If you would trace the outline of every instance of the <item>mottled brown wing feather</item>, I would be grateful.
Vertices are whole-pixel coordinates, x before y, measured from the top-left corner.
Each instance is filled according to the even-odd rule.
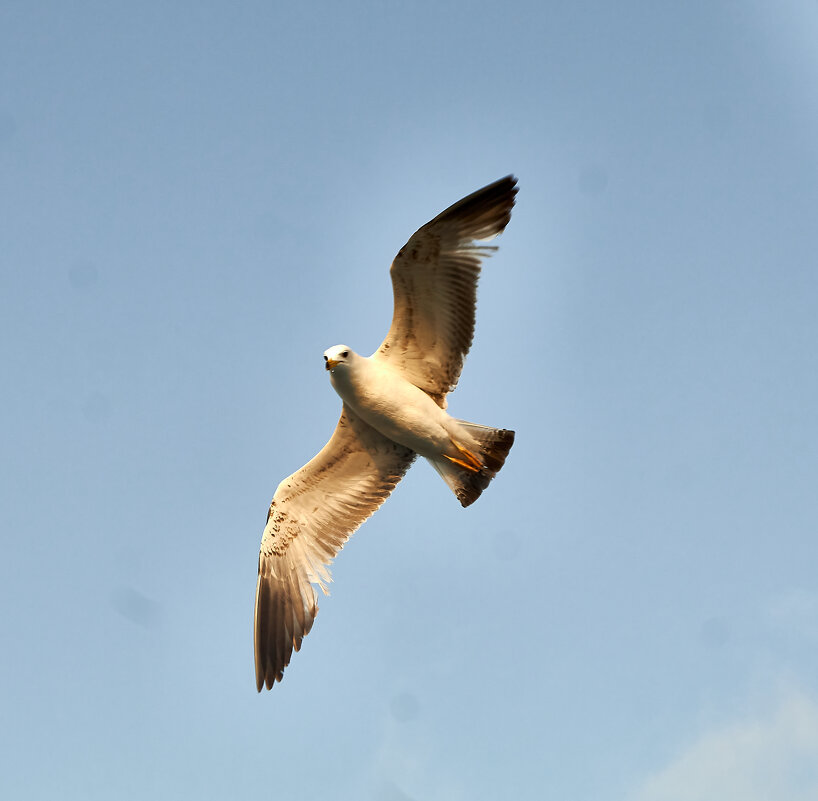
[[[394,298],[394,311],[390,331],[372,358],[384,360],[401,370],[407,379],[428,393],[445,409],[445,395],[455,388],[472,342],[475,322],[476,290],[482,258],[494,251],[495,247],[475,245],[475,240],[489,239],[501,233],[509,221],[517,190],[515,177],[508,176],[458,201],[418,230],[399,252],[391,266]]]
[[[328,566],[353,532],[380,507],[414,460],[414,452],[384,437],[344,406],[338,425],[326,446],[307,464],[279,485],[272,501],[260,548],[254,631],[256,681],[259,692],[265,684],[269,690],[275,681],[280,681],[294,651],[299,650],[303,638],[310,630],[317,612],[316,594],[311,584],[318,584],[326,593],[326,585],[330,580]]]

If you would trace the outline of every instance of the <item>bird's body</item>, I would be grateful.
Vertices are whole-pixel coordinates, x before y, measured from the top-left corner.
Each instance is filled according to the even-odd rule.
[[[473,338],[477,283],[481,260],[495,249],[475,242],[498,236],[508,223],[516,192],[516,180],[510,175],[457,202],[418,230],[396,256],[391,268],[395,307],[390,331],[377,351],[365,358],[343,344],[332,347],[323,354],[332,385],[343,401],[341,416],[329,443],[306,465],[281,482],[271,503],[261,543],[255,610],[255,658],[257,689],[273,687],[311,627],[318,611],[313,583],[325,590],[330,579],[328,565],[352,533],[384,502],[418,454],[428,459],[465,507],[474,502],[501,468],[514,441],[514,432],[459,420],[446,412],[447,394],[454,389]]]
[[[447,449],[452,418],[425,392],[404,378],[402,374],[385,363],[358,355],[342,344],[326,352],[349,352],[349,357],[330,370],[332,386],[345,403],[364,421],[386,437],[427,458],[439,455]]]

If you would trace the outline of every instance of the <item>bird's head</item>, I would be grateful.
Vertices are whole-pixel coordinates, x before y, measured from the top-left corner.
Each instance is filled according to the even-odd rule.
[[[327,349],[324,353],[325,369],[331,371],[340,366],[346,367],[355,355],[353,351],[345,345],[341,344]]]

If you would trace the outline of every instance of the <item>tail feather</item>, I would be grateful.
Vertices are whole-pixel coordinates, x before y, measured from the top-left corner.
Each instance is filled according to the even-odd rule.
[[[456,420],[464,436],[458,444],[473,449],[482,466],[479,470],[475,470],[444,457],[430,461],[437,471],[453,491],[463,507],[467,507],[475,501],[502,467],[514,441],[515,431],[493,428],[461,420]]]

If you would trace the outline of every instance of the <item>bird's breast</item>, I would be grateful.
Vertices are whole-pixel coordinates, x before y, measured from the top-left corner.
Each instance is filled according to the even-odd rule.
[[[388,438],[423,455],[439,454],[448,444],[448,434],[445,427],[446,414],[425,392],[409,382],[401,375],[387,366],[366,363],[355,370],[346,370],[342,376],[335,370],[330,378],[336,391],[348,406],[366,422]]]

